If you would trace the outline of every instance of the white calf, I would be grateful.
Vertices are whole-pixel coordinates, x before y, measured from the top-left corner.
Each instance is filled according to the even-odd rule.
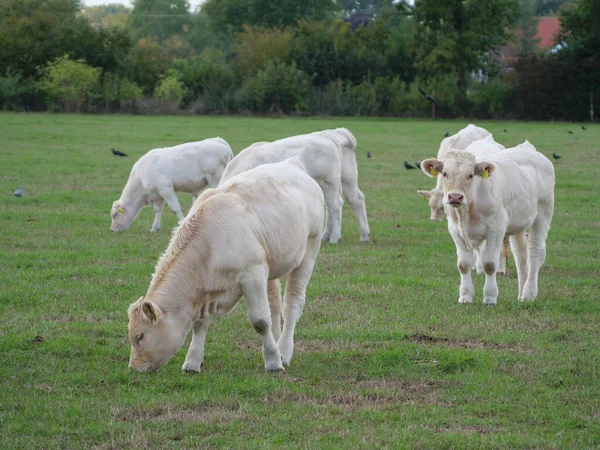
[[[343,201],[340,194],[344,195],[352,207],[359,221],[361,241],[367,241],[369,237],[369,231],[364,202],[364,196],[358,189],[356,164],[355,155],[350,153],[350,148],[355,146],[355,141],[351,133],[344,129],[337,129],[305,135],[294,136],[268,143],[260,143],[254,144],[243,150],[229,163],[224,172],[221,183],[225,182],[231,177],[262,164],[281,161],[292,156],[299,156],[306,168],[307,172],[319,185],[323,192],[327,209],[326,227],[321,239],[334,243],[339,242],[341,235],[341,226]],[[345,130],[345,134],[338,130]]]
[[[484,241],[481,257],[486,277],[484,288],[484,304],[496,304],[498,293],[496,274],[502,241],[505,235],[509,235],[511,246],[516,262],[519,286],[519,301],[535,300],[538,290],[538,273],[546,254],[546,239],[553,213],[555,176],[552,163],[527,141],[517,147],[489,154],[479,159],[471,152],[459,151],[448,151],[442,159],[428,159],[421,162],[422,170],[430,177],[442,177],[444,207],[448,216],[448,228],[456,246],[458,258],[458,266],[461,276],[459,303],[472,303],[474,293],[471,272],[475,258],[474,251]],[[529,228],[529,237],[525,236]]]
[[[268,371],[280,370],[289,365],[292,357],[294,329],[304,307],[306,290],[320,248],[324,214],[324,200],[320,187],[306,172],[298,157],[280,163],[263,165],[233,177],[216,188],[205,191],[194,204],[188,215],[175,231],[166,252],[159,261],[146,295],[131,305],[128,312],[131,348],[130,367],[139,370],[157,370],[169,360],[183,344],[189,331],[193,328],[193,337],[183,367],[184,371],[199,372],[204,359],[204,343],[211,315],[224,315],[234,308],[242,295],[246,296],[251,324],[262,338],[265,366]],[[284,325],[281,333],[280,326],[282,305],[279,280],[287,276],[283,308]]]
[[[233,153],[229,145],[224,139],[217,137],[170,147],[151,150],[139,159],[134,165],[119,200],[114,202],[111,211],[111,231],[128,231],[140,208],[154,203],[155,216],[151,231],[155,233],[160,227],[165,200],[180,222],[184,217],[175,191],[190,193],[196,198],[206,186],[217,187],[226,164],[233,158]]]

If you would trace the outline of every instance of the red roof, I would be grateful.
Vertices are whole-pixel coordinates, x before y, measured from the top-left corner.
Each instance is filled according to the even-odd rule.
[[[552,47],[555,43],[555,38],[558,33],[560,29],[560,25],[558,17],[540,17],[538,23],[537,33],[534,38],[540,38],[539,45],[540,48],[548,48]]]

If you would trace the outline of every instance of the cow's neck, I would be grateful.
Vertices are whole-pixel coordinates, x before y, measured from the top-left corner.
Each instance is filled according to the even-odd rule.
[[[161,275],[160,279],[153,279],[146,295],[146,297],[156,302],[163,310],[189,317],[193,316],[194,304],[198,290],[196,283],[197,279],[186,271],[175,268],[171,268],[166,274]]]
[[[149,199],[142,184],[139,180],[133,181],[130,179],[126,185],[121,195],[120,201],[127,207],[131,208],[135,208],[136,212],[144,206],[149,203]]]

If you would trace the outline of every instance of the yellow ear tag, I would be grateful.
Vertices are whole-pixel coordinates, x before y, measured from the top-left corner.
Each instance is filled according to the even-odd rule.
[[[439,173],[436,169],[432,167],[430,170],[430,174],[434,177],[438,176],[439,174]]]
[[[481,176],[482,179],[487,179],[489,176],[489,170],[487,169],[485,169]]]
[[[118,207],[117,209],[120,214],[123,214],[124,213],[124,209],[122,207]]]

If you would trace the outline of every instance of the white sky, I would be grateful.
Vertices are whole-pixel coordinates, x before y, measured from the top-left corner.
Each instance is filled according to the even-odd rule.
[[[132,0],[82,0],[83,6],[95,6],[108,4],[115,3],[122,4],[129,7],[132,7]],[[187,0],[190,4],[190,8],[193,12],[199,4],[203,3],[204,0]]]

